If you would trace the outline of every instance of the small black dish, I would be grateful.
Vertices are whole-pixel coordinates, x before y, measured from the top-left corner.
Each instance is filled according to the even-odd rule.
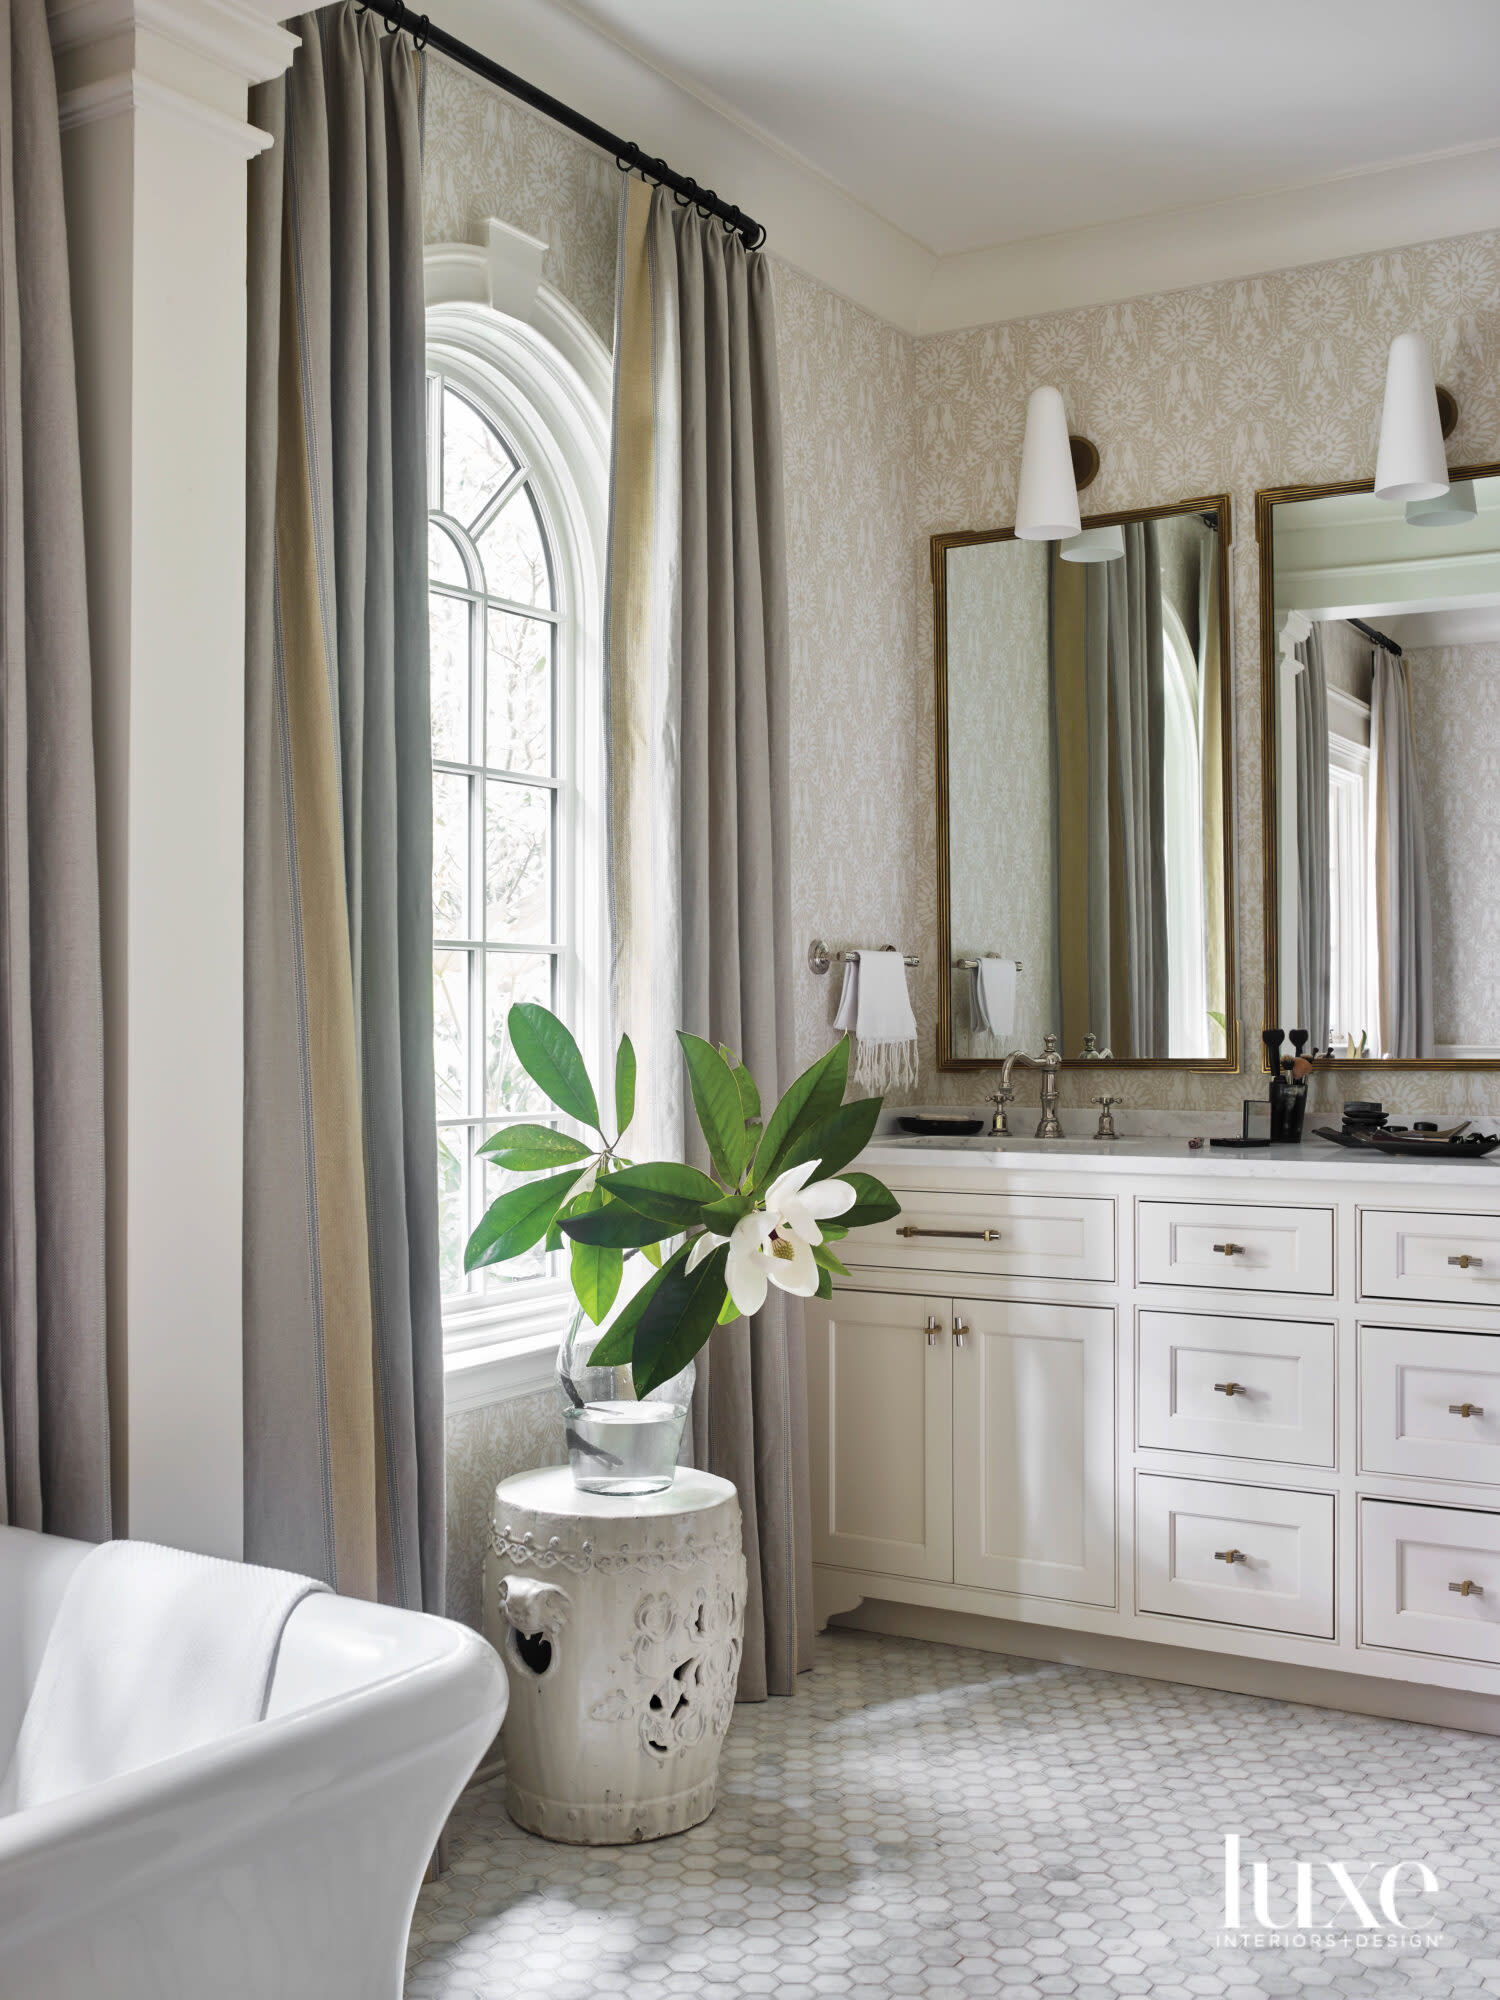
[[[897,1120],[899,1127],[909,1134],[921,1136],[975,1136],[984,1129],[983,1117],[947,1117],[932,1115],[913,1114],[900,1116]]]

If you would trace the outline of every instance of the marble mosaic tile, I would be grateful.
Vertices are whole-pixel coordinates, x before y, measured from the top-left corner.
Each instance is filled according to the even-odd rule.
[[[467,1795],[454,1819],[451,1869],[421,1893],[412,1934],[406,2000],[822,2000],[822,1996],[1151,1996],[1156,2000],[1325,1995],[1363,2000],[1500,1994],[1500,1742],[1467,1734],[867,1634],[833,1633],[818,1641],[816,1669],[792,1700],[738,1708],[725,1751],[719,1807],[707,1823],[677,1838],[628,1849],[551,1846],[512,1827],[493,1782]],[[1317,1862],[1314,1915],[1340,1943],[1319,1948],[1228,1945],[1224,1938],[1224,1840],[1241,1835],[1244,1917],[1253,1920],[1251,1861],[1267,1861],[1272,1918],[1291,1919],[1296,1860]],[[1424,1895],[1410,1866],[1395,1890],[1406,1941],[1361,1944],[1320,1857],[1343,1861],[1375,1910],[1380,1876],[1397,1861],[1425,1861],[1440,1887]]]

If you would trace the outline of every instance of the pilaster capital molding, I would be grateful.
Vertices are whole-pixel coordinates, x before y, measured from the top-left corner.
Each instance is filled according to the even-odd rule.
[[[272,145],[270,134],[138,72],[132,71],[59,93],[59,127],[63,132],[131,112],[147,111],[172,120],[248,160]]]
[[[49,25],[54,53],[63,54],[124,33],[144,29],[248,83],[267,81],[288,68],[300,39],[281,26],[268,9],[249,0],[49,0]]]

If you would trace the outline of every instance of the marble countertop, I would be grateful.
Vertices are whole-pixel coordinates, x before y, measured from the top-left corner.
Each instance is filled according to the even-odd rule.
[[[1205,1146],[1190,1150],[1185,1136],[1164,1134],[1099,1141],[1087,1136],[1045,1141],[1030,1137],[926,1137],[879,1131],[857,1164],[878,1176],[901,1165],[948,1169],[1075,1173],[1094,1169],[1116,1173],[1309,1182],[1344,1176],[1361,1182],[1414,1184],[1426,1181],[1447,1188],[1469,1185],[1500,1193],[1500,1150],[1480,1159],[1448,1160],[1356,1152],[1308,1135],[1301,1144],[1247,1149]]]

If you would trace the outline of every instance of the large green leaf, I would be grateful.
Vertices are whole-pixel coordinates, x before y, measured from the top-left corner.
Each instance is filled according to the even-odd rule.
[[[622,1035],[617,1053],[615,1073],[615,1103],[618,1134],[622,1137],[632,1121],[635,1109],[637,1065],[632,1043],[627,1035]]]
[[[554,1104],[567,1115],[592,1128],[599,1129],[599,1111],[586,1066],[572,1034],[550,1010],[535,1003],[521,1002],[510,1007],[507,1030],[517,1059]]]
[[[639,1398],[679,1373],[709,1339],[725,1299],[728,1247],[723,1245],[689,1274],[685,1267],[667,1267],[635,1325],[632,1354],[632,1379]]]
[[[653,1162],[621,1169],[601,1177],[601,1185],[636,1211],[676,1230],[696,1225],[705,1206],[719,1201],[723,1192],[716,1183],[696,1168],[673,1162]]]
[[[841,1105],[847,1083],[850,1049],[848,1038],[842,1035],[829,1052],[792,1082],[767,1121],[756,1158],[753,1186],[760,1191],[785,1163],[785,1156],[801,1132],[834,1112]]]
[[[820,1270],[836,1275],[849,1276],[849,1271],[826,1240],[812,1247],[813,1257]]]
[[[575,1239],[572,1244],[570,1274],[574,1292],[584,1312],[594,1324],[599,1325],[608,1313],[619,1291],[623,1272],[623,1251],[616,1247],[590,1244]],[[591,1213],[603,1210],[604,1196],[597,1189],[586,1198]]]
[[[699,1218],[707,1228],[720,1235],[728,1235],[737,1223],[750,1213],[755,1205],[751,1197],[743,1194],[732,1194],[703,1207]]]
[[[685,1244],[645,1282],[620,1311],[589,1356],[589,1365],[599,1367],[628,1365],[631,1361],[636,1326],[659,1285],[665,1280],[669,1272],[679,1269],[685,1264],[691,1245]]]
[[[743,1116],[747,1123],[759,1121],[762,1108],[758,1089],[750,1072],[727,1046],[721,1044],[720,1053],[730,1068],[740,1095]]]
[[[854,1172],[840,1176],[856,1191],[856,1204],[837,1219],[845,1230],[868,1226],[892,1219],[901,1213],[901,1205],[888,1188],[876,1178],[863,1172]]]
[[[678,1038],[684,1052],[695,1108],[716,1174],[731,1187],[737,1185],[749,1151],[741,1093],[729,1065],[711,1043],[679,1029]]]
[[[550,1127],[533,1124],[517,1124],[495,1133],[476,1150],[510,1172],[530,1172],[590,1159],[597,1149],[570,1135]]]
[[[782,1172],[811,1159],[817,1161],[816,1179],[829,1179],[863,1150],[873,1134],[882,1105],[881,1098],[865,1098],[841,1107],[828,1116],[802,1130],[789,1147],[781,1163]]]
[[[503,1194],[490,1207],[467,1242],[464,1261],[466,1272],[503,1262],[524,1252],[544,1237],[556,1213],[580,1177],[576,1172],[565,1172],[540,1181],[530,1181]]]
[[[565,1218],[562,1223],[563,1232],[575,1242],[616,1249],[637,1248],[660,1241],[664,1237],[677,1233],[677,1225],[663,1224],[620,1202],[612,1201],[598,1210]]]

